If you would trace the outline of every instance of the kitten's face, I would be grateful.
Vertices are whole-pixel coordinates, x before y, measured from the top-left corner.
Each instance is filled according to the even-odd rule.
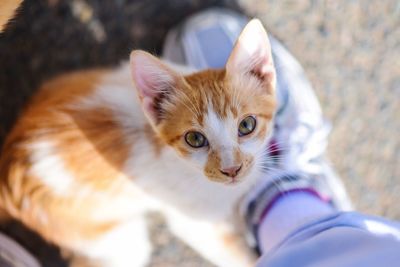
[[[259,22],[253,20],[246,27],[239,38],[225,68],[221,70],[209,70],[186,76],[181,76],[170,69],[157,59],[144,52],[134,51],[131,56],[134,80],[145,112],[157,134],[181,156],[191,164],[197,167],[209,180],[229,184],[240,182],[261,168],[262,156],[266,149],[266,143],[272,131],[272,121],[276,106],[275,99],[275,73],[267,35]]]
[[[272,130],[272,120],[275,109],[275,99],[273,94],[268,93],[256,77],[249,76],[245,79],[232,79],[223,69],[198,73],[184,78],[184,82],[179,89],[179,93],[170,96],[171,105],[164,110],[163,119],[157,127],[161,137],[183,157],[199,168],[210,180],[225,183],[233,183],[243,180],[261,166],[262,155],[266,148],[265,144]]]

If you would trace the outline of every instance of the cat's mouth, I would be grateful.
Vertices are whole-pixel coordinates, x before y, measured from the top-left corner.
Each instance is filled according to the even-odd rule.
[[[232,177],[227,178],[223,183],[229,186],[234,186],[241,183],[246,180],[249,179],[249,175],[251,172],[252,166],[248,166],[244,171],[242,168],[242,171],[238,176]]]

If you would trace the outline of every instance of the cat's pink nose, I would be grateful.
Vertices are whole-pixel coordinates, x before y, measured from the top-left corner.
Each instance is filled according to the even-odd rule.
[[[236,165],[238,166],[227,167],[229,168],[224,168],[220,169],[220,172],[225,175],[233,178],[234,176],[235,178],[241,169],[242,167],[242,165]]]

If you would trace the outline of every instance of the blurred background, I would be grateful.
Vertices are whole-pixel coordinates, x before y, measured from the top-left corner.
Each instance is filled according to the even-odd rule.
[[[400,110],[400,1],[396,0],[232,0],[80,0],[29,0],[24,2],[13,21],[0,36],[0,146],[26,102],[41,82],[62,72],[97,66],[113,66],[126,59],[133,48],[141,48],[159,55],[166,32],[188,16],[200,10],[214,6],[227,7],[261,19],[268,31],[277,37],[300,61],[312,83],[319,98],[326,116],[333,124],[328,154],[335,168],[342,178],[358,210],[400,220]],[[164,226],[162,217],[156,214],[149,217],[153,241],[157,246],[151,266],[210,266],[168,233]],[[40,257],[44,266],[63,266],[58,249],[43,245],[42,241],[16,223],[3,228]]]

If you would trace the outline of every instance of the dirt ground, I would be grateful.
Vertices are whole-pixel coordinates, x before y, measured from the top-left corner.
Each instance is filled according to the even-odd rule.
[[[14,21],[0,37],[0,145],[25,103],[43,80],[66,71],[94,66],[112,66],[127,58],[131,49],[140,48],[159,54],[166,31],[187,16],[199,10],[212,6],[229,7],[260,18],[270,32],[280,39],[301,62],[315,89],[327,118],[333,125],[328,154],[333,164],[344,181],[358,210],[400,220],[400,116],[400,2],[395,0],[350,1],[346,0],[262,0],[224,0],[155,0],[151,1],[99,0],[31,0],[25,2]],[[149,219],[156,248],[151,266],[210,266],[168,233],[159,215],[151,215]],[[56,248],[42,245],[42,241],[24,230],[18,225],[14,224],[2,228],[28,247],[40,259],[44,266],[63,266]]]

